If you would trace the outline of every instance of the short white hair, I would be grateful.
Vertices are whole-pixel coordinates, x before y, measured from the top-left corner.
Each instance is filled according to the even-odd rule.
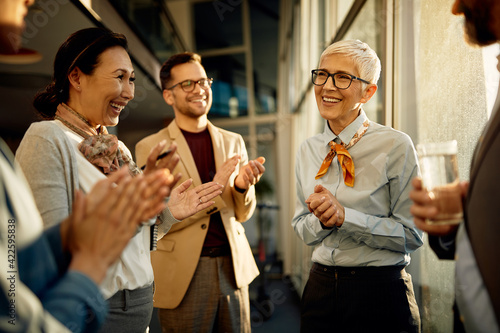
[[[336,54],[344,55],[352,59],[359,72],[360,78],[366,80],[373,84],[377,84],[381,70],[381,63],[379,58],[373,49],[371,49],[369,45],[359,40],[343,40],[334,43],[327,47],[323,52],[321,56],[321,59],[326,56]]]

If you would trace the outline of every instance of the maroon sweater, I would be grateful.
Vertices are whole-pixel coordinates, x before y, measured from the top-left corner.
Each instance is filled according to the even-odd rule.
[[[215,175],[216,171],[213,147],[209,131],[206,128],[204,131],[197,133],[188,132],[181,129],[182,132],[189,146],[200,176],[202,183],[206,183],[212,181]],[[208,247],[221,246],[228,245],[229,243],[223,224],[221,217],[220,212],[216,212],[211,215],[208,231],[203,246]]]

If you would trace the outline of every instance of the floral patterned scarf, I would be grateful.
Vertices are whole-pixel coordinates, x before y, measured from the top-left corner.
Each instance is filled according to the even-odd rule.
[[[64,103],[58,105],[55,118],[61,122],[70,129],[84,138],[84,139],[78,146],[79,151],[83,154],[86,159],[106,175],[108,175],[120,169],[124,164],[128,165],[131,175],[134,176],[140,173],[135,163],[120,149],[118,140],[116,136],[108,133],[105,127],[101,125],[97,129],[91,126],[89,122],[84,116],[72,109]]]

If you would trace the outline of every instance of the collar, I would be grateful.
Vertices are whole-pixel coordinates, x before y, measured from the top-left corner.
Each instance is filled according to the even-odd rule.
[[[182,132],[175,119],[163,130],[167,130],[169,134],[171,139],[175,139],[182,135]],[[218,131],[218,128],[211,123],[209,119],[207,123],[207,128],[211,134],[212,134]]]
[[[337,136],[329,127],[327,120],[325,123],[324,131],[321,135],[320,138],[323,142],[324,145],[328,147],[328,143],[333,140],[339,137],[343,143],[348,144],[352,139],[364,122],[368,119],[363,109],[361,107],[360,113],[356,119],[351,123]]]

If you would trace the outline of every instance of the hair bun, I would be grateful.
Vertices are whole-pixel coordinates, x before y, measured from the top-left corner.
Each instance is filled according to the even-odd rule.
[[[61,92],[57,91],[56,84],[53,80],[44,90],[36,94],[35,99],[34,97],[33,105],[38,112],[41,117],[45,119],[54,119],[56,110],[59,103],[58,95],[62,94],[62,88]]]

